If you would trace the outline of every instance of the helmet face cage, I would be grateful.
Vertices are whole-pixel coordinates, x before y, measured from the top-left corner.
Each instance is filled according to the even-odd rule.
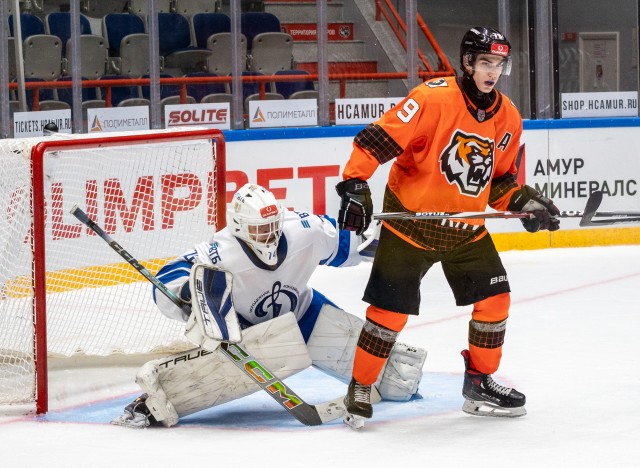
[[[502,75],[509,75],[511,70],[511,45],[504,35],[495,29],[483,27],[474,27],[465,33],[461,43],[460,50],[461,70],[466,73],[465,65],[475,70],[489,71],[485,69],[491,68],[500,69]],[[488,64],[484,64],[484,69],[479,65],[476,69],[476,59],[479,54],[485,54],[498,56],[504,59],[496,66]]]
[[[277,214],[266,219],[258,219],[240,218],[238,219],[242,236],[247,242],[266,247],[272,244],[277,245],[282,232],[283,218],[283,212],[279,209]]]
[[[284,219],[284,207],[278,203],[272,193],[261,187],[253,184],[246,184],[234,196],[232,207],[228,211],[229,225],[232,234],[246,243],[263,262],[269,265],[275,265],[277,261],[277,250],[282,231]]]

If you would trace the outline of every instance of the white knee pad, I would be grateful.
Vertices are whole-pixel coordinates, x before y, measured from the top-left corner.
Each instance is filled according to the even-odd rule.
[[[248,376],[225,356],[220,349],[212,352],[199,348],[194,349],[152,361],[143,365],[136,377],[136,382],[149,396],[146,403],[154,417],[164,425],[169,427],[176,424],[179,418],[256,392],[261,388]],[[310,366],[311,361],[294,314],[289,313],[275,319],[251,327],[243,331],[242,345],[261,363],[280,378],[284,379]]]
[[[307,343],[307,347],[314,366],[333,376],[345,381],[350,381],[355,351],[360,332],[364,322],[359,318],[329,304],[323,304],[313,330]]]
[[[408,401],[411,397],[417,393],[422,374],[422,368],[427,356],[426,350],[397,342],[394,346],[378,381],[377,385],[383,399],[395,401]]]
[[[356,346],[364,320],[326,303],[321,310],[307,345],[313,365],[327,373],[345,382],[351,379]],[[383,399],[395,401],[407,401],[417,392],[422,373],[422,369],[427,353],[424,349],[400,343],[395,343],[387,362],[376,383]]]

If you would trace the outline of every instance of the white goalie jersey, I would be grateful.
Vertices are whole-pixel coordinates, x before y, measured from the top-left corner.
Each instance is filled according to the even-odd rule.
[[[201,262],[198,255],[207,255],[213,265],[233,274],[232,299],[242,326],[246,327],[270,320],[288,312],[294,313],[298,321],[304,316],[313,298],[313,290],[307,283],[318,265],[338,267],[355,265],[369,258],[359,254],[358,247],[364,239],[351,231],[338,230],[334,219],[302,212],[286,211],[281,239],[278,246],[277,261],[276,265],[267,265],[260,261],[248,246],[225,229],[216,233],[208,244],[197,246],[163,267],[156,277],[178,295],[188,278],[193,263]],[[162,313],[170,318],[184,320],[183,312],[154,288],[153,298]]]

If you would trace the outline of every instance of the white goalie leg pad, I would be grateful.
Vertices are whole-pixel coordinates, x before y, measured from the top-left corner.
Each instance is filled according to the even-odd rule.
[[[330,304],[323,304],[311,334],[307,343],[307,347],[314,366],[331,375],[347,383],[351,377],[356,346],[364,321],[358,317],[348,313]]]
[[[246,396],[260,390],[255,381],[235,366],[221,350],[209,351],[202,348],[195,349],[152,361],[144,365],[140,370],[136,378],[138,385],[149,394],[147,405],[155,418],[166,426],[175,425],[181,417]],[[307,368],[312,363],[294,314],[288,313],[280,317],[251,327],[242,332],[242,345],[249,352],[263,365],[282,379],[286,378]]]
[[[427,356],[426,350],[398,342],[396,342],[378,381],[377,385],[383,399],[395,401],[407,401],[418,392],[419,384],[423,374],[422,369]]]
[[[329,304],[325,304],[322,308],[307,344],[308,349],[314,366],[347,383],[351,378],[355,351],[360,332],[364,323],[362,319],[346,312]],[[396,342],[376,384],[383,399],[395,401],[407,401],[417,392],[422,375],[422,370],[427,354],[425,349]]]

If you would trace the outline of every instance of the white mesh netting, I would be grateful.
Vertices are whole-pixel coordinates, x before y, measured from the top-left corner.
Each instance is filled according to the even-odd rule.
[[[184,324],[166,318],[156,309],[151,296],[151,285],[98,237],[77,221],[68,211],[76,204],[133,256],[154,273],[168,260],[184,252],[197,243],[210,238],[215,229],[215,158],[211,140],[202,138],[186,141],[145,141],[146,132],[140,135],[141,141],[116,142],[114,146],[85,141],[81,146],[48,150],[44,156],[47,348],[49,355],[70,356],[79,354],[104,356],[116,353],[133,354],[176,351],[191,347],[184,338]],[[33,259],[32,246],[31,149],[43,139],[0,140],[0,404],[27,402],[34,399],[34,339],[32,269]]]

